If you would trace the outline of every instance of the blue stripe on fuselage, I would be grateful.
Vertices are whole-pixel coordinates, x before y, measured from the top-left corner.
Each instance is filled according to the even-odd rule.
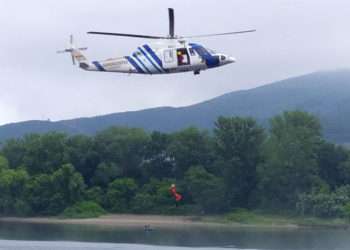
[[[93,61],[92,63],[94,64],[99,71],[106,71],[101,64],[97,61]]]
[[[133,57],[136,58],[137,61],[142,65],[145,70],[146,68],[146,70],[149,74],[153,74],[152,73],[141,60],[136,53],[133,53]]]
[[[127,59],[132,66],[136,69],[138,73],[145,73],[137,64],[131,57],[127,56],[125,58]]]
[[[159,58],[151,48],[146,43],[143,47],[151,56],[160,67],[161,69],[165,71],[163,67],[162,61]]]
[[[145,57],[153,66],[159,73],[162,73],[161,69],[158,67],[157,66],[149,57],[147,54],[148,53],[145,53],[140,47],[138,48],[139,50]]]

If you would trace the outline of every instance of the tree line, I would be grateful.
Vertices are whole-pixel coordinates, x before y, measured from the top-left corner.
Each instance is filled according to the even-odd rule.
[[[111,213],[200,214],[221,214],[240,208],[324,217],[337,217],[346,216],[350,211],[350,151],[344,147],[327,142],[323,137],[319,120],[311,114],[299,111],[291,111],[275,116],[270,120],[269,129],[265,130],[253,118],[229,117],[219,117],[212,132],[190,127],[174,133],[146,132],[142,129],[119,127],[112,127],[98,133],[94,136],[76,135],[71,136],[61,133],[31,134],[19,139],[12,139],[2,143],[0,151],[0,215],[30,216],[37,215],[58,215],[82,202],[91,202]],[[184,198],[177,208],[168,188],[172,183],[176,183],[178,191]]]

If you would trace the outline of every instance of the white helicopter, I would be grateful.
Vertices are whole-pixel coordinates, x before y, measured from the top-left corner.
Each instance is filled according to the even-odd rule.
[[[218,53],[199,44],[187,42],[186,39],[239,34],[253,32],[257,30],[250,30],[222,33],[181,37],[175,35],[174,9],[169,8],[169,36],[156,36],[132,34],[100,32],[91,31],[87,34],[129,37],[137,38],[154,39],[158,41],[151,44],[145,44],[139,47],[132,55],[99,61],[95,61],[89,62],[85,56],[80,52],[88,48],[75,48],[73,41],[73,36],[70,37],[70,48],[57,52],[60,53],[71,53],[74,66],[76,61],[79,61],[79,67],[88,71],[113,72],[119,73],[155,74],[166,74],[184,72],[194,72],[195,76],[202,71],[236,62],[235,58],[222,53]]]

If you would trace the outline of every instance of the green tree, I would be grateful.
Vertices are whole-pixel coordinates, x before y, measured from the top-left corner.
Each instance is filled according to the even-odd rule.
[[[196,204],[198,204],[205,213],[216,213],[225,211],[228,207],[225,195],[225,190],[224,181],[220,178],[217,177],[212,174],[208,173],[203,167],[199,166],[195,167],[191,167],[186,173],[185,177],[185,181],[188,186],[189,191],[194,200]]]
[[[100,162],[100,158],[98,154],[94,148],[94,143],[93,139],[87,136],[81,135],[77,135],[71,137],[67,139],[65,149],[66,155],[65,153],[66,158],[65,162],[71,163],[79,173],[81,173],[84,178],[85,183],[92,186],[92,179],[98,166]]]
[[[47,174],[39,174],[34,177],[30,178],[26,186],[25,193],[26,200],[31,208],[35,215],[51,215],[58,211],[53,212],[49,210],[51,204],[51,200],[54,193],[54,189],[53,191],[51,176]]]
[[[337,189],[333,192],[331,192],[328,190],[312,191],[311,193],[303,194],[299,195],[297,205],[297,211],[302,215],[307,215],[311,216],[325,218],[338,217],[346,216],[346,207],[350,202],[350,186],[346,185],[348,186],[343,186]]]
[[[36,214],[52,215],[56,215],[62,212],[66,208],[82,200],[84,196],[85,188],[85,184],[83,178],[80,173],[76,172],[74,168],[71,164],[65,164],[51,175],[45,174],[38,175],[30,180],[26,188],[26,198],[32,209]]]
[[[155,209],[158,211],[162,210],[162,208],[170,206],[174,206],[175,203],[173,198],[169,191],[171,184],[175,183],[175,180],[171,179],[164,179],[160,180],[153,178],[152,178],[149,183],[146,183],[142,188],[142,192],[145,193],[152,195],[154,200],[155,205]],[[178,192],[182,193],[182,189],[178,185]]]
[[[29,177],[27,173],[24,169],[12,170],[14,169],[6,169],[2,168],[4,169],[0,169],[0,214],[7,215],[24,215],[29,213],[29,209],[24,200],[24,190]],[[23,204],[20,208],[19,204]]]
[[[196,165],[200,165],[207,166],[211,164],[212,160],[212,154],[210,138],[207,132],[203,131],[193,127],[191,127],[172,134],[172,139],[170,144],[168,148],[168,152],[174,163],[175,177],[178,178],[182,178],[187,170],[192,166]]]
[[[97,186],[94,186],[87,190],[85,194],[85,199],[88,201],[92,201],[102,206],[104,203],[104,191],[101,187]]]
[[[114,163],[107,163],[104,162],[100,163],[95,171],[94,176],[93,176],[91,181],[94,185],[98,185],[103,187],[107,187],[110,182],[118,177],[122,177],[122,169]]]
[[[145,184],[140,188],[138,193],[137,193],[132,201],[132,208],[134,212],[141,213],[159,213],[164,214],[173,211],[172,209],[175,208],[175,202],[169,190],[172,183],[176,182],[171,179],[166,179],[158,180],[160,179],[151,178],[149,182]],[[183,190],[180,185],[178,188],[178,192],[181,192],[183,195]]]
[[[23,164],[27,169],[30,174],[47,173],[52,173],[65,163],[65,145],[67,137],[65,134],[53,132],[48,133],[43,135],[33,134],[25,136],[24,140],[25,154],[23,158]]]
[[[318,151],[317,152],[317,161],[319,168],[319,174],[322,179],[330,186],[333,191],[339,186],[345,185],[350,182],[350,169],[349,152],[344,147],[335,145],[331,143],[326,142],[322,142]]]
[[[148,134],[146,134],[144,130],[140,129],[123,128],[117,127],[113,127],[97,134],[95,138],[95,146],[98,153],[101,159],[106,163],[113,163],[119,166],[122,172],[122,176],[127,177],[139,179],[142,175],[141,164],[145,157],[145,146],[148,142],[150,138]]]
[[[25,154],[25,148],[22,139],[11,139],[7,141],[6,141],[3,146],[2,145],[1,151],[5,158],[7,158],[9,165],[9,167],[14,168],[20,167],[23,163],[23,159]]]
[[[157,211],[156,205],[154,200],[154,196],[153,195],[141,192],[136,194],[132,201],[131,206],[133,212],[142,214],[149,213],[156,211]]]
[[[156,132],[151,133],[151,140],[147,143],[146,148],[145,159],[143,163],[144,175],[146,180],[149,180],[151,178],[156,178],[160,179],[165,178],[169,178],[174,175],[174,163],[172,158],[167,150],[171,142],[171,137],[167,134]]]
[[[4,157],[0,155],[0,173],[3,169],[4,170],[9,168],[9,164],[7,159]]]
[[[320,124],[317,118],[307,113],[298,111],[284,113],[275,117],[271,121],[271,134],[264,148],[265,163],[260,165],[259,171],[260,179],[261,197],[263,197],[263,205],[278,209],[281,208],[290,210],[294,209],[299,194],[310,192],[312,188],[317,188],[323,184],[318,175],[317,154],[321,140],[321,129]]]
[[[83,178],[80,173],[76,172],[73,165],[69,164],[65,164],[59,169],[51,175],[53,188],[55,191],[54,197],[56,195],[60,196],[60,198],[64,205],[63,209],[74,204],[75,203],[82,200],[84,194],[85,188],[85,184]]]
[[[111,211],[116,212],[127,212],[130,208],[130,203],[134,196],[135,196],[137,188],[137,184],[136,183],[133,179],[129,178],[123,178],[121,179],[117,179],[112,182],[109,184],[106,196],[106,205]]]
[[[232,207],[250,207],[253,199],[254,199],[253,195],[257,184],[257,165],[262,161],[261,148],[265,138],[264,129],[259,126],[252,118],[242,118],[236,117],[230,118],[220,117],[215,124],[214,134],[215,136],[215,148],[218,159],[216,166],[221,168],[221,174],[224,178],[227,193],[227,197]]]

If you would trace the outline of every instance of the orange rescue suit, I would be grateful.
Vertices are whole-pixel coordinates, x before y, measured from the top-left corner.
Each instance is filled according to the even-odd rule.
[[[171,194],[173,195],[177,203],[178,202],[182,200],[182,194],[181,196],[178,192],[177,194],[176,187],[175,185],[172,185],[170,189]]]

